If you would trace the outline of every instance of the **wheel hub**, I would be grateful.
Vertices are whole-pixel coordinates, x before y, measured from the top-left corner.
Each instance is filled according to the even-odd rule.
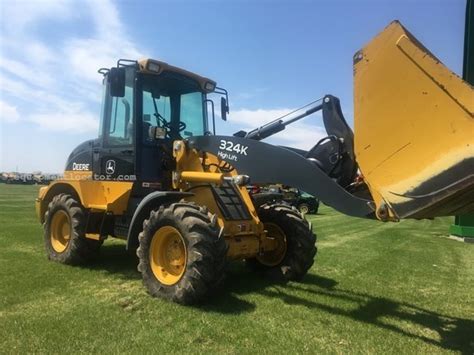
[[[185,242],[179,231],[175,228],[171,226],[165,226],[158,229],[153,236],[150,248],[150,263],[153,274],[162,284],[169,285],[174,285],[180,280],[184,273],[187,259]]]
[[[276,266],[282,262],[286,254],[287,248],[287,241],[286,236],[282,229],[277,225],[273,223],[265,223],[264,227],[267,231],[267,238],[271,238],[275,240],[277,246],[274,250],[266,252],[256,257],[259,262],[264,265],[269,266]]]
[[[300,212],[304,215],[309,213],[309,209],[308,206],[305,205],[300,207]]]
[[[50,234],[51,244],[54,250],[58,253],[64,252],[68,245],[70,240],[71,234],[71,226],[68,215],[64,210],[59,210],[54,213],[51,223],[51,227]]]

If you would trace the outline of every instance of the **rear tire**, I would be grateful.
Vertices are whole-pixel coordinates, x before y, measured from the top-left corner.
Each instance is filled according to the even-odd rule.
[[[296,209],[280,204],[267,204],[260,207],[259,212],[259,217],[264,224],[277,225],[281,231],[285,234],[286,244],[286,251],[282,261],[275,265],[264,265],[258,258],[246,259],[247,264],[254,269],[268,271],[270,275],[285,279],[285,280],[298,281],[304,277],[313,264],[317,251],[316,244],[316,235],[311,231],[311,226]]]
[[[60,194],[55,196],[49,204],[47,212],[45,213],[44,234],[44,239],[47,255],[50,260],[66,264],[75,265],[82,264],[97,255],[102,242],[85,238],[86,224],[86,215],[80,203],[71,196],[67,194]]]
[[[209,212],[207,208],[199,206],[193,203],[181,202],[165,207],[161,206],[158,210],[151,212],[149,219],[144,221],[144,227],[139,236],[139,246],[137,250],[139,261],[138,269],[142,275],[144,284],[150,294],[155,297],[159,297],[183,304],[193,304],[202,301],[212,289],[216,287],[224,277],[227,249],[227,245],[221,233],[221,229],[217,223],[217,217]]]

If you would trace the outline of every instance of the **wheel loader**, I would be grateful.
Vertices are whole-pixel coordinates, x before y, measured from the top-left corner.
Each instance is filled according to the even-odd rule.
[[[395,21],[353,56],[355,135],[344,118],[339,101],[335,96],[327,95],[304,115],[320,111],[328,135],[307,151],[268,144],[261,139],[285,128],[287,121],[278,120],[250,132],[239,132],[232,136],[215,135],[214,97],[220,97],[221,118],[226,119],[229,109],[227,91],[216,86],[215,81],[157,60],[119,60],[116,67],[98,70],[103,76],[103,103],[98,137],[80,144],[69,156],[63,177],[40,189],[36,204],[37,215],[44,226],[44,242],[49,259],[66,264],[82,264],[93,258],[107,237],[125,238],[127,250],[137,251],[139,271],[149,294],[184,304],[191,304],[204,300],[223,278],[226,263],[231,260],[244,260],[252,268],[269,271],[287,280],[301,280],[313,264],[317,249],[312,227],[296,209],[270,200],[252,198],[245,187],[249,184],[279,183],[306,191],[345,215],[395,222],[404,218],[428,218],[474,212],[474,89],[449,70],[413,37],[399,22]]]

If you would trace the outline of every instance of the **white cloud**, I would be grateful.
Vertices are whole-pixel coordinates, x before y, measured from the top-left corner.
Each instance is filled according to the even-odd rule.
[[[120,20],[118,12],[114,4],[107,0],[100,1],[92,0],[87,0],[86,2],[91,10],[91,15],[95,28],[94,36],[86,38],[80,37],[71,39],[64,49],[64,55],[67,57],[73,71],[78,79],[83,80],[88,80],[95,83],[100,83],[101,77],[96,71],[102,67],[111,67],[116,65],[118,59],[122,58],[131,59],[138,59],[144,55],[136,46],[134,42],[129,38],[123,25]]]
[[[255,110],[243,109],[238,110],[234,111],[229,114],[229,121],[238,124],[242,125],[248,128],[255,128],[271,121],[288,113],[292,111],[291,109],[259,109]]]
[[[75,7],[71,0],[47,0],[25,1],[3,0],[1,5],[2,15],[2,20],[4,23],[4,27],[7,32],[17,35],[27,31],[29,26],[39,21],[49,20],[53,19],[58,22],[69,20],[75,13]]]
[[[52,64],[56,58],[53,51],[40,41],[30,41],[32,42],[25,43],[23,49],[27,57],[34,59],[34,62],[43,67],[48,64]]]
[[[0,59],[0,68],[9,73],[13,76],[21,79],[26,82],[30,85],[34,86],[38,86],[44,88],[50,88],[54,84],[54,80],[52,76],[45,72],[37,71],[29,65],[22,62],[10,59],[2,55]]]
[[[286,129],[270,137],[266,141],[273,143],[307,150],[314,146],[320,138],[327,136],[325,129],[318,125],[308,123],[314,121],[322,122],[320,115],[315,114],[287,126]],[[254,129],[293,111],[293,109],[259,109],[255,110],[243,109],[235,110],[229,115],[229,121],[247,131]]]
[[[261,88],[255,88],[247,90],[249,91],[244,92],[236,93],[232,95],[234,102],[246,101],[251,99],[260,98],[268,89],[264,87],[259,87]]]
[[[8,93],[12,96],[16,96],[18,101],[28,103],[28,113],[32,109],[35,111],[44,110],[61,107],[76,108],[82,105],[78,102],[72,102],[54,93],[52,89],[51,92],[39,89],[33,88],[22,82],[8,77],[4,75],[0,74],[0,89],[3,91]]]
[[[64,53],[70,64],[70,68],[76,79],[83,81],[85,80],[96,83],[100,83],[101,77],[96,71],[102,67],[111,67],[116,65],[118,59],[122,58],[131,59],[137,59],[142,56],[138,50],[130,43],[124,40],[119,46],[117,39],[109,41],[105,38],[90,38],[86,39],[80,39],[72,40],[65,48]]]
[[[13,123],[19,121],[19,114],[16,107],[12,106],[7,103],[0,101],[0,121]]]
[[[0,40],[0,92],[8,93],[8,105],[16,108],[17,117],[36,124],[45,130],[79,133],[97,131],[99,116],[98,104],[101,99],[101,76],[96,71],[101,67],[113,67],[119,58],[128,58],[135,59],[142,57],[141,52],[127,34],[114,4],[108,0],[95,1],[69,0],[58,1],[42,0],[27,3],[28,11],[20,3],[10,0],[2,3],[2,17],[4,34]],[[46,42],[38,37],[33,29],[44,27],[53,28],[60,35],[62,25],[69,25],[76,20],[81,20],[79,27],[91,23],[86,33],[66,34],[56,41]]]
[[[64,112],[52,114],[34,114],[29,116],[28,120],[37,124],[42,128],[53,131],[64,132],[86,133],[89,132],[97,132],[98,126],[98,122],[95,115],[88,113],[80,112],[82,113]]]

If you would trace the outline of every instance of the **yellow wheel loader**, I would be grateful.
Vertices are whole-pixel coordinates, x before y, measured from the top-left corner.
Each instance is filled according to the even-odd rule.
[[[82,264],[96,255],[104,239],[110,236],[125,239],[128,250],[136,250],[139,270],[149,294],[185,304],[202,301],[223,277],[227,260],[245,260],[250,266],[274,273],[288,280],[301,280],[312,265],[316,252],[316,239],[311,226],[297,210],[261,196],[250,196],[246,188],[248,184],[279,183],[297,188],[314,195],[326,204],[347,215],[384,221],[397,221],[402,218],[428,218],[474,211],[474,89],[447,69],[398,22],[394,22],[354,56],[354,79],[355,135],[344,119],[338,99],[328,94],[303,116],[321,110],[328,135],[308,151],[276,146],[262,142],[263,138],[285,128],[290,121],[276,120],[252,132],[239,132],[232,136],[215,136],[214,104],[209,94],[220,95],[221,116],[224,120],[229,111],[227,93],[212,80],[156,60],[119,60],[116,67],[98,70],[104,77],[104,92],[99,137],[80,144],[69,156],[63,178],[41,188],[36,203],[37,214],[45,229],[44,240],[48,256],[52,260],[68,264]]]

